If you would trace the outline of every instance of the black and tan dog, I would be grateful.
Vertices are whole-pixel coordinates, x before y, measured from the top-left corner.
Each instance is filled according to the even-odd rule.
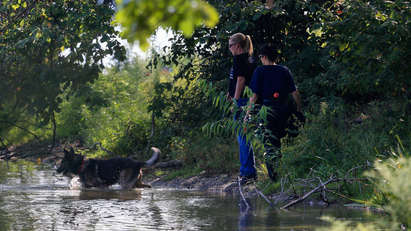
[[[62,173],[67,176],[78,175],[82,186],[86,188],[95,187],[104,188],[117,183],[124,189],[151,187],[150,185],[147,185],[142,182],[142,168],[150,166],[157,162],[159,158],[160,152],[159,148],[151,147],[154,153],[150,159],[144,162],[135,161],[129,158],[114,158],[105,160],[95,159],[86,159],[85,156],[79,154],[75,154],[73,149],[71,147],[70,151],[64,150],[64,157],[57,171],[58,173]]]

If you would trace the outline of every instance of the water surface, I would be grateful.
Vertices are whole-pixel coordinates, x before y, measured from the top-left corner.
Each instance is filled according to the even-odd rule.
[[[258,198],[251,201],[252,209],[247,211],[241,206],[239,198],[234,196],[213,194],[203,192],[165,189],[160,188],[123,191],[117,187],[107,190],[73,190],[69,188],[69,179],[55,173],[54,168],[35,165],[31,163],[19,161],[20,162],[0,162],[0,230],[127,230],[314,230],[319,227],[329,225],[319,218],[323,216],[331,216],[341,219],[359,222],[372,222],[378,217],[365,211],[348,209],[343,207],[322,208],[306,206],[302,206],[286,211],[270,208],[265,201]]]

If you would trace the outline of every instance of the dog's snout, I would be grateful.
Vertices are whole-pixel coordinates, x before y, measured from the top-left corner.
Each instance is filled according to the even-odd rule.
[[[58,173],[62,173],[63,172],[63,168],[61,166],[57,168],[56,172]]]

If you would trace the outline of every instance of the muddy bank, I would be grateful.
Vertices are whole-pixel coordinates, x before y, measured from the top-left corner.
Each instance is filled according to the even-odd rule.
[[[166,181],[159,178],[154,179],[150,183],[153,187],[172,188],[178,189],[191,190],[206,191],[220,193],[232,193],[238,190],[237,179],[235,176],[231,176],[224,174],[225,175],[207,176],[195,176],[187,178],[178,178]]]
[[[49,164],[53,164],[62,159],[64,155],[64,148],[73,147],[76,149],[86,149],[86,147],[81,146],[81,142],[77,142],[70,145],[64,144],[58,145],[53,146],[47,143],[29,143],[17,146],[10,146],[6,148],[0,149],[0,161],[14,161],[22,159],[31,161],[35,161],[39,163]]]

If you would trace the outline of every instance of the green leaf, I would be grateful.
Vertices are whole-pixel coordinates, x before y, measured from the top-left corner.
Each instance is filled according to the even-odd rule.
[[[218,21],[218,13],[211,5],[201,0],[171,0],[167,1],[161,0],[133,0],[129,1],[121,0],[117,0],[118,10],[115,17],[115,23],[120,24],[123,29],[122,36],[131,42],[136,40],[139,41],[141,47],[144,49],[148,49],[148,44],[147,40],[156,30],[159,26],[166,28],[170,27],[176,31],[180,31],[187,37],[191,36],[195,28],[201,26],[214,27]]]
[[[17,10],[20,6],[21,5],[15,4],[14,4],[11,6],[13,10]]]

